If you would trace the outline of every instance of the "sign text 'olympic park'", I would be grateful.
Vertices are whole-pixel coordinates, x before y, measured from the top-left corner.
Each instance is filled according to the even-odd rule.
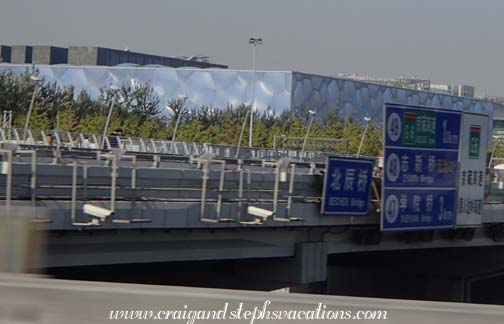
[[[384,176],[382,188],[382,206],[381,229],[385,231],[393,231],[445,228],[453,227],[455,223],[457,202],[457,192],[458,164],[462,114],[460,112],[390,104],[385,104],[384,127],[385,147],[384,158]]]

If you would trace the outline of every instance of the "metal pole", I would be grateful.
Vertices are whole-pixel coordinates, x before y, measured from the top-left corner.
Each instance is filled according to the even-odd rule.
[[[492,167],[492,163],[494,158],[497,147],[499,144],[500,140],[501,139],[497,138],[495,139],[495,143],[491,154],[487,168],[491,169],[490,168]]]
[[[174,129],[174,131],[172,137],[172,147],[174,142],[175,142],[176,136],[177,131],[180,120],[183,110],[184,107],[182,106],[178,114]]]
[[[72,194],[71,203],[71,215],[72,223],[76,223],[76,208],[77,188],[77,166],[78,162],[74,162],[73,164],[72,175],[72,187],[71,196]]]
[[[116,193],[116,189],[118,173],[118,158],[116,154],[112,154],[112,160],[111,189],[111,199],[110,210],[115,213]]]
[[[278,198],[278,194],[280,182],[280,162],[277,162],[277,164],[275,170],[275,180],[274,184],[273,201],[273,217],[276,217],[277,212]]]
[[[39,90],[39,89],[38,85],[36,85],[33,92],[29,108],[26,119],[23,134],[23,141],[25,141],[30,120],[31,114],[33,109],[35,98],[36,95]]]
[[[6,187],[6,211],[7,217],[11,217],[11,210],[12,190],[12,176],[13,170],[12,172],[14,150],[7,150],[7,166]],[[5,153],[5,151],[2,152]]]
[[[367,121],[366,124],[361,140],[358,148],[357,157],[360,157],[361,148],[362,148],[366,134],[368,129],[369,123],[369,121]]]
[[[243,173],[244,171],[242,167],[242,160],[238,160],[239,183],[238,198],[238,213],[237,211],[238,216],[237,217],[239,223],[241,220],[241,216],[243,201]]]
[[[308,128],[306,133],[305,136],[303,143],[302,148],[300,155],[300,161],[303,157],[303,153],[304,155],[305,148],[310,131],[314,118],[314,114],[312,114],[310,120]]]
[[[250,110],[247,110],[246,113],[242,126],[240,134],[238,144],[237,142],[237,147],[236,154],[235,158],[239,158],[239,154],[242,140],[244,132],[244,130],[248,120],[248,115],[250,112]]]
[[[206,218],[205,217],[205,213],[206,197],[207,185],[209,170],[209,165],[210,161],[206,160],[207,161],[203,161],[202,169],[203,173],[202,180],[201,201],[200,212],[200,219]]]
[[[60,110],[58,105],[57,112],[56,128],[57,131],[61,130],[60,129]]]
[[[296,165],[294,162],[291,166],[291,174],[290,178],[288,196],[288,200],[286,209],[287,213],[287,217],[286,218],[290,219],[291,217],[292,202],[292,198],[294,191],[294,179],[295,175]]]
[[[250,110],[250,120],[249,141],[249,147],[252,147],[253,131],[253,117],[254,113],[255,97],[255,89],[256,69],[256,48],[257,44],[255,42],[253,45],[253,71],[252,92],[252,104]]]
[[[103,133],[102,143],[101,147],[103,148],[104,147],[105,139],[106,135],[107,137],[107,133],[111,117],[112,112],[115,104],[115,96],[113,96],[111,101],[110,106],[107,117]]]

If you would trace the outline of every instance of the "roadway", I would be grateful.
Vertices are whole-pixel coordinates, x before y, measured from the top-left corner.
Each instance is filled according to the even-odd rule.
[[[343,316],[358,317],[387,317],[377,322],[392,324],[413,324],[428,323],[459,324],[472,324],[476,323],[495,324],[504,322],[504,307],[500,306],[416,301],[299,294],[280,292],[261,292],[148,285],[140,285],[74,281],[2,274],[0,278],[0,303],[2,307],[0,314],[0,323],[38,323],[42,324],[75,323],[110,323],[110,311],[140,310],[153,311],[153,316],[167,316],[157,312],[183,310],[191,311],[210,310],[221,311],[221,319],[212,320],[198,319],[194,323],[272,323],[276,320],[260,319],[260,313],[264,308],[266,302],[266,310],[272,313],[284,311],[299,318],[295,323],[310,323],[314,321],[302,318],[309,316],[322,316],[325,309],[325,316],[336,316],[329,311],[338,312]],[[128,323],[162,322],[177,323],[187,323],[189,320],[127,320]],[[242,302],[241,320],[231,319],[233,310],[236,318]],[[350,321],[357,323],[369,322],[368,320],[356,319]],[[332,319],[321,322],[347,322]],[[253,322],[254,307],[257,319]],[[246,320],[246,311],[251,311]]]

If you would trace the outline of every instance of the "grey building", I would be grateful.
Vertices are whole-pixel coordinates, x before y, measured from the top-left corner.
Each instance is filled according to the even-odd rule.
[[[64,64],[68,63],[68,49],[66,48],[50,46],[33,46],[32,59],[32,64],[46,64],[50,65],[55,64]]]
[[[19,45],[13,45],[10,53],[9,54],[9,61],[4,60],[4,62],[9,62],[15,64],[45,64],[49,65],[56,64],[64,64],[68,63],[68,49],[60,47],[50,46],[41,46]]]
[[[11,63],[16,64],[32,63],[32,59],[33,47],[28,45],[14,45],[12,46],[11,57]]]
[[[357,81],[361,81],[394,87],[424,91],[428,91],[447,94],[464,97],[475,97],[475,87],[470,85],[456,84],[451,84],[433,83],[429,80],[423,79],[418,79],[414,77],[410,78],[406,78],[402,77],[389,79],[380,78],[376,78],[368,76],[355,75],[340,75],[343,77],[349,78]]]
[[[135,52],[99,47],[73,46],[67,48],[52,46],[42,46],[20,45],[7,46],[1,45],[1,58],[0,62],[16,64],[38,64],[43,65],[66,64],[77,66],[114,66],[122,64],[129,64],[141,66],[150,65],[160,65],[169,67],[220,68],[225,69],[229,66],[218,64],[210,63],[206,56],[196,57],[192,56],[187,59],[161,56]]]
[[[82,65],[113,66],[126,63],[141,65],[161,65],[171,67],[182,67],[213,68],[227,68],[227,66],[223,65],[184,59],[160,56],[122,50],[98,47],[70,46],[68,56],[68,63],[71,65]]]
[[[6,63],[10,63],[11,61],[11,48],[10,46],[0,45],[0,63],[4,62]]]
[[[475,88],[474,86],[459,84],[431,84],[430,86],[430,90],[434,92],[438,92],[447,93],[452,95],[468,97],[474,97],[475,93]]]
[[[354,80],[361,81],[383,85],[388,86],[403,88],[416,90],[429,91],[430,89],[430,80],[421,79],[413,78],[415,77],[410,78],[406,78],[402,77],[389,79],[378,78],[374,78],[369,76],[352,75],[348,76],[348,77]]]

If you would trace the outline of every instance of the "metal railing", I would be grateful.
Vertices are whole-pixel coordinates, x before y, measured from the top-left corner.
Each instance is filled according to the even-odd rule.
[[[0,143],[9,143],[17,145],[34,146],[57,146],[70,149],[110,150],[114,148],[120,148],[130,152],[160,154],[168,154],[184,156],[198,156],[206,153],[210,153],[219,158],[240,159],[258,159],[277,160],[284,157],[299,161],[314,162],[324,162],[329,153],[283,149],[248,147],[242,147],[238,150],[236,146],[217,144],[213,144],[190,142],[173,142],[169,140],[151,139],[127,136],[119,136],[111,135],[103,137],[103,135],[71,132],[52,130],[39,130],[29,129],[25,138],[23,140],[23,130],[14,128],[0,128]]]
[[[348,154],[348,139],[324,138],[307,138],[306,145],[306,150],[311,151],[330,153],[344,154]],[[301,150],[305,139],[304,137],[288,137],[284,135],[279,136],[274,133],[273,140],[273,149],[278,148],[292,150]]]

